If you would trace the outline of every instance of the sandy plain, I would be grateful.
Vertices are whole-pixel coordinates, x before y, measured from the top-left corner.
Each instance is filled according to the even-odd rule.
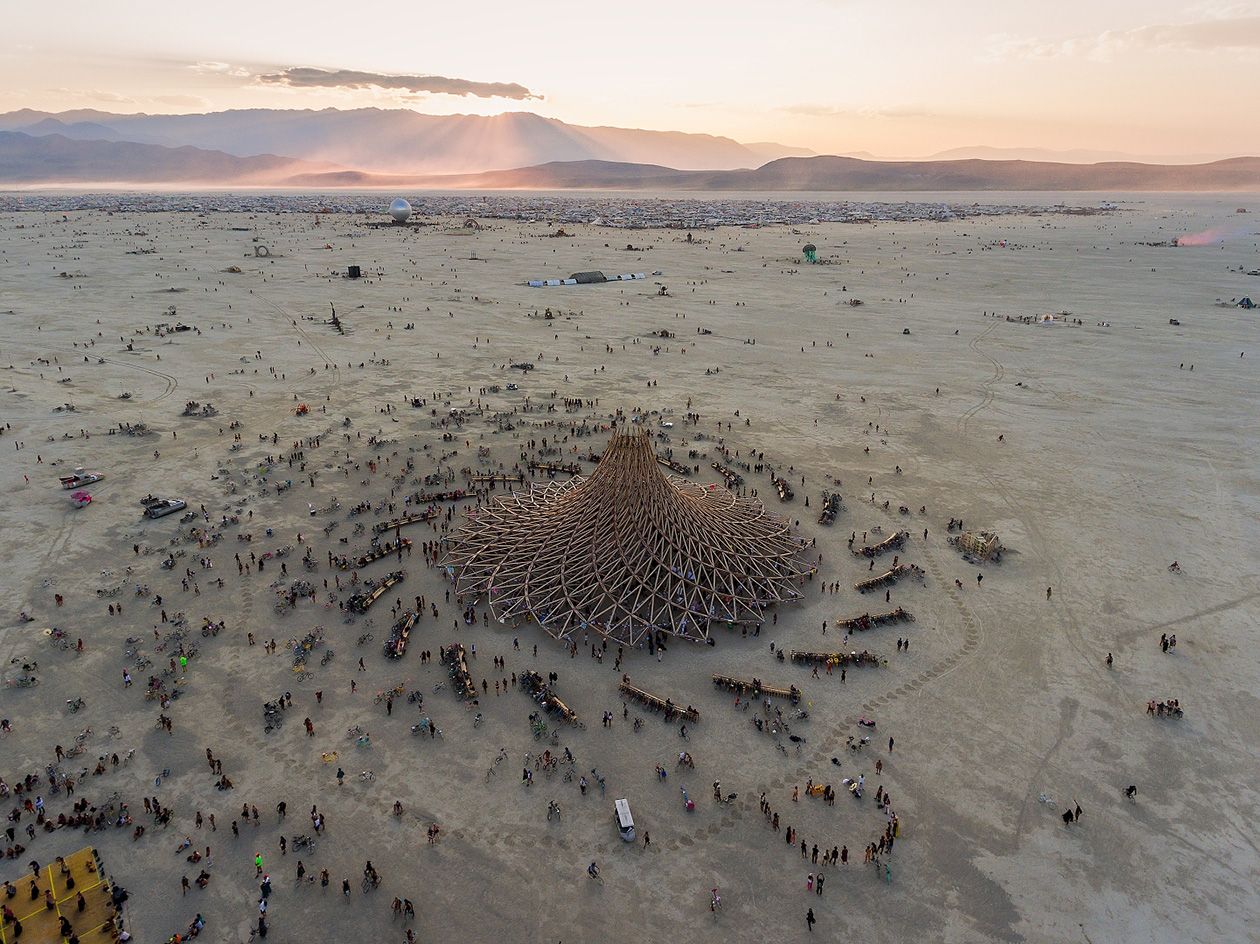
[[[1260,628],[1260,450],[1255,313],[1213,306],[1216,299],[1260,294],[1255,225],[1216,246],[1169,248],[1141,244],[1230,223],[1238,198],[1143,199],[1114,214],[745,230],[612,230],[492,221],[476,233],[449,219],[411,230],[373,229],[352,216],[11,212],[0,218],[0,534],[0,657],[38,659],[40,686],[0,690],[0,711],[15,727],[0,743],[0,777],[41,771],[83,726],[94,729],[83,761],[135,747],[131,764],[79,783],[77,797],[119,792],[147,829],[41,833],[23,856],[45,862],[91,841],[130,896],[125,920],[138,941],[164,940],[201,912],[210,941],[246,941],[257,914],[256,851],[273,877],[269,931],[278,940],[404,939],[388,905],[396,894],[416,903],[419,941],[807,940],[806,908],[818,915],[817,935],[868,940],[1084,942],[1250,940],[1257,923]],[[283,617],[274,612],[276,569],[238,577],[232,555],[307,541],[321,568],[307,575],[291,553],[288,577],[331,578],[325,552],[366,546],[349,506],[384,500],[408,456],[417,464],[398,495],[435,468],[512,466],[538,423],[605,422],[614,410],[657,410],[678,422],[659,448],[760,450],[798,483],[796,501],[781,505],[764,476],[748,476],[772,510],[798,520],[825,558],[804,600],[752,639],[719,631],[715,648],[673,645],[662,662],[633,651],[623,667],[639,685],[701,708],[689,742],[649,712],[639,733],[623,718],[612,659],[573,658],[534,626],[463,626],[439,572],[411,556],[400,598],[425,594],[441,611],[422,618],[403,662],[380,654],[389,613],[373,613],[374,643],[355,647],[362,625],[307,601]],[[561,732],[579,764],[607,777],[607,796],[554,778],[520,785],[531,704],[518,690],[483,698],[481,728],[416,653],[457,640],[476,647],[475,675],[550,669],[588,727]],[[850,532],[906,525],[915,535],[903,557],[928,575],[891,593],[918,621],[854,638],[889,660],[889,667],[815,679],[768,648],[820,648],[822,622],[882,607],[850,589],[868,570],[846,547]],[[126,636],[152,637],[158,609],[129,589],[140,582],[162,595],[166,609],[227,622],[191,662],[170,735],[154,727],[158,708],[121,680]],[[806,745],[784,757],[708,679],[718,671],[803,687],[812,717],[793,726]],[[143,521],[137,501],[152,491],[242,519],[214,548],[199,549],[177,517]],[[849,846],[848,867],[828,867],[824,897],[805,893],[808,864],[758,812],[760,793],[811,844]],[[1010,552],[983,580],[945,541],[948,518],[999,531]],[[299,885],[277,839],[306,831],[312,803],[329,818],[307,870],[331,869],[332,887]],[[860,858],[885,825],[872,800],[877,782],[889,790],[902,825],[887,882]],[[372,693],[401,681],[421,691],[444,740],[411,738],[414,707],[373,705]],[[298,682],[284,641],[323,625],[337,658]],[[524,281],[587,269],[663,274],[631,284],[530,289]],[[791,801],[792,786],[865,773],[867,797]],[[198,871],[174,850],[184,835],[213,850],[210,886],[181,897],[178,877]],[[76,511],[56,481],[77,465],[105,472],[89,507]],[[652,846],[621,844],[610,819],[613,797],[627,796]],[[500,384],[448,443],[434,421]],[[287,690],[295,703],[282,730],[264,734],[260,705]],[[846,506],[832,528],[816,524],[821,491],[836,477]],[[870,750],[850,757],[843,747],[861,714],[879,722]],[[85,640],[86,653],[56,651],[39,631],[53,625]],[[1179,722],[1148,717],[1146,701],[1173,697],[1187,709]],[[146,793],[175,810],[169,828],[154,827],[140,807]],[[302,469],[263,462],[316,435]],[[1004,319],[1064,310],[1084,323],[1032,326]],[[545,412],[553,396],[600,399],[582,413]],[[204,762],[211,746],[236,788],[218,792]],[[384,874],[383,889],[364,897],[358,878],[367,858]],[[228,830],[243,801],[259,807],[262,825]],[[354,723],[371,730],[373,747],[357,750],[344,733]],[[340,789],[319,753],[332,749],[349,776]],[[217,417],[180,417],[186,400],[214,403]],[[112,426],[140,421],[154,436],[106,435]],[[246,632],[281,643],[274,657],[246,644]],[[179,321],[199,330],[156,337],[152,325]],[[332,302],[350,331],[341,336],[323,324]],[[712,780],[740,796],[728,806],[709,799]],[[195,812],[216,813],[217,831],[193,828]],[[806,240],[829,265],[799,265]],[[1075,801],[1085,816],[1068,829],[1059,815]],[[695,755],[695,772],[674,770],[680,749]],[[530,405],[505,432],[491,419]],[[591,858],[603,866],[602,888],[584,875]],[[168,550],[187,552],[173,571],[159,567]],[[1161,653],[1160,633],[1178,634],[1176,654]],[[603,433],[563,445],[601,449]],[[547,822],[547,800],[562,804],[563,821]],[[4,861],[5,878],[26,872],[24,861]],[[500,746],[511,758],[485,780]],[[180,589],[185,564],[201,593]],[[535,360],[528,376],[504,365]],[[686,814],[679,784],[698,801]],[[127,584],[111,601],[95,591]]]

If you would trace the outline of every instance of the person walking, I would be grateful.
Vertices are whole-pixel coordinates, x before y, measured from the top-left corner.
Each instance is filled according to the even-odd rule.
[[[808,930],[812,933],[816,920],[812,908],[807,910],[806,921]]]
[[[825,877],[824,874],[820,872],[817,876],[815,889],[817,896],[822,896],[823,890],[823,885]]]

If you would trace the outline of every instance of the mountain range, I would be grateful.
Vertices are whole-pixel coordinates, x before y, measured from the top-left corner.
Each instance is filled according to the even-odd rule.
[[[1110,160],[1091,163],[1023,159],[1036,150],[961,149],[924,160],[878,160],[865,155],[828,156],[772,143],[747,144],[711,135],[572,125],[526,112],[492,116],[429,116],[406,110],[244,110],[182,115],[118,115],[91,109],[53,114],[25,109],[0,115],[0,185],[239,186],[327,188],[358,187],[405,187],[499,189],[594,189],[758,191],[914,191],[1059,190],[1161,191],[1260,190],[1260,158],[1244,157],[1194,164]],[[1097,152],[1059,152],[1076,157]]]
[[[701,134],[573,125],[527,112],[513,112],[489,117],[473,115],[427,115],[404,109],[296,110],[257,109],[181,115],[113,114],[88,109],[54,114],[26,109],[0,115],[0,131],[18,131],[37,136],[57,134],[80,141],[124,141],[168,147],[191,146],[243,157],[272,154],[328,163],[365,172],[399,174],[464,173],[508,169],[555,161],[606,160],[663,164],[682,169],[728,169],[756,166],[782,156],[806,156],[814,152],[770,143],[744,145],[729,138]]]

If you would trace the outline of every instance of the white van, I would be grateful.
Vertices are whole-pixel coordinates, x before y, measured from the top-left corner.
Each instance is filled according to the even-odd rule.
[[[615,819],[617,823],[619,834],[624,842],[634,842],[636,838],[632,816],[627,799],[623,798],[615,800]]]

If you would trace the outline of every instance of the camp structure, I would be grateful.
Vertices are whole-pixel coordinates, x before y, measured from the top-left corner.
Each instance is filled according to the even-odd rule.
[[[569,723],[577,724],[579,720],[576,712],[557,696],[547,681],[538,673],[532,670],[527,670],[520,675],[520,688],[536,702],[548,711],[554,713]]]
[[[866,613],[859,616],[837,618],[835,628],[843,630],[847,633],[864,631],[886,625],[903,622],[911,622],[916,621],[914,615],[900,606],[891,611],[877,614]]]
[[[382,543],[376,543],[366,552],[355,557],[343,556],[335,559],[338,567],[341,571],[363,568],[376,561],[394,554],[401,555],[403,550],[409,551],[412,544],[410,539],[403,538],[397,541],[386,541]]]
[[[689,705],[684,709],[670,699],[661,697],[631,684],[628,676],[624,676],[618,688],[623,694],[640,702],[652,710],[663,712],[665,721],[669,722],[680,716],[694,723],[698,723],[700,719],[700,711]]]
[[[460,643],[453,643],[448,646],[439,648],[440,661],[447,666],[449,675],[455,691],[459,697],[467,701],[476,701],[478,694],[477,686],[468,666],[466,650]]]
[[[381,534],[417,523],[429,522],[435,520],[442,513],[437,509],[430,509],[421,513],[415,513],[375,524],[373,526],[374,533]]]
[[[906,577],[913,577],[923,582],[926,573],[916,565],[904,564],[898,564],[885,573],[855,583],[854,588],[862,593],[866,593],[889,586]]]
[[[817,568],[804,559],[804,541],[792,532],[787,521],[767,512],[757,500],[739,497],[721,486],[704,486],[660,471],[647,431],[615,431],[593,474],[539,483],[469,512],[443,561],[463,602],[487,596],[491,611],[503,622],[534,620],[558,639],[589,630],[627,645],[641,645],[650,634],[663,634],[706,642],[713,624],[761,624],[770,605],[801,599],[803,580]]]
[[[878,544],[865,546],[851,551],[854,556],[863,557],[872,559],[894,550],[898,550],[903,547],[910,536],[908,531],[898,531]]]
[[[996,532],[983,530],[981,531],[965,531],[959,535],[950,539],[954,546],[967,557],[983,561],[999,562],[1002,550],[1002,544]]]
[[[756,677],[750,679],[714,674],[712,678],[715,685],[735,692],[740,695],[748,695],[755,699],[766,697],[784,698],[795,704],[799,702],[802,696],[802,691],[793,685],[786,688],[767,685]]]
[[[405,653],[409,639],[410,633],[416,622],[417,615],[415,611],[407,610],[392,625],[389,637],[383,646],[385,657],[392,659],[400,659]]]
[[[887,666],[887,658],[882,658],[864,649],[860,652],[856,651],[844,652],[815,652],[791,650],[790,655],[791,661],[816,665],[825,665],[839,667],[862,666],[876,667]]]
[[[817,263],[817,249],[815,245],[811,243],[803,246],[802,251],[805,263]]]
[[[592,270],[573,273],[565,279],[532,279],[527,282],[528,286],[537,288],[542,287],[600,284],[612,282],[643,280],[647,278],[646,273],[629,273],[610,276],[606,276],[602,271]]]
[[[367,591],[354,594],[346,600],[346,608],[353,613],[365,613],[391,588],[402,581],[405,576],[405,571],[396,571],[387,575],[376,584],[369,581],[365,584]]]
[[[72,922],[75,939],[85,944],[109,944],[117,939],[122,925],[122,907],[129,897],[127,892],[107,878],[101,856],[90,846],[63,855],[45,865],[32,861],[29,868],[24,865],[20,877],[16,871],[4,878],[16,888],[20,882],[22,893],[3,900],[6,912],[11,910],[13,920],[6,919],[0,931],[0,941],[9,942],[21,940],[22,944],[62,944],[67,939],[61,932],[62,915]],[[116,800],[107,805],[107,818],[117,818],[119,812]]]

